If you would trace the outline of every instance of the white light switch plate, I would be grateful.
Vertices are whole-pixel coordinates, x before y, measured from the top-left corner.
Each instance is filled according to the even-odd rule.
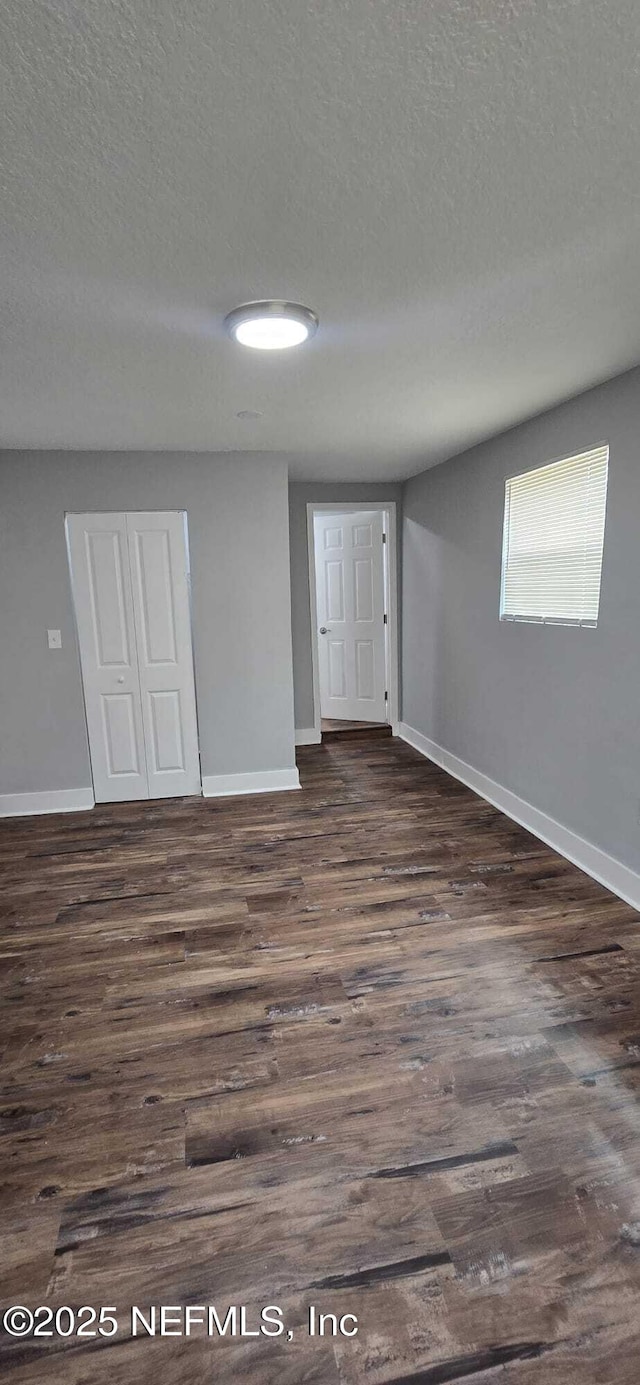
[[[48,644],[49,649],[62,649],[61,631],[49,629],[47,632]]]

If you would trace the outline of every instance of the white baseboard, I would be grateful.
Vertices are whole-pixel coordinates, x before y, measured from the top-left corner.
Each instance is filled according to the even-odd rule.
[[[300,789],[299,775],[296,767],[275,770],[230,774],[203,776],[202,784],[204,798],[224,796],[250,794]]]
[[[42,814],[78,811],[94,808],[95,803],[93,788],[76,788],[78,789],[54,790],[0,795],[0,817],[28,816]]]
[[[313,727],[309,728],[299,729],[295,729],[295,742],[296,746],[303,746],[321,743],[321,732]]]
[[[583,838],[528,802],[406,724],[400,723],[399,734],[402,739],[427,758],[431,760],[535,835],[635,909],[640,910],[640,875],[592,843]]]

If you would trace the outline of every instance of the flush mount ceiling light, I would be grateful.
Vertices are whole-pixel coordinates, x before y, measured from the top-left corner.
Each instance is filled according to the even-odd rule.
[[[230,336],[241,345],[262,350],[280,350],[300,345],[314,335],[318,326],[318,318],[312,310],[302,305],[279,300],[266,300],[241,305],[227,315],[224,325]]]

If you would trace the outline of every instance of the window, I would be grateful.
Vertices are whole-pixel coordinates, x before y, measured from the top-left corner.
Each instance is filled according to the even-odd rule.
[[[500,618],[506,620],[596,626],[598,617],[604,534],[609,445],[603,445],[506,480]]]

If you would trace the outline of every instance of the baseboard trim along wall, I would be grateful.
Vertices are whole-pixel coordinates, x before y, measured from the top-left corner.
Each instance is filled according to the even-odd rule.
[[[295,729],[295,742],[296,746],[303,746],[321,743],[321,732],[313,728]]]
[[[222,775],[202,776],[202,789],[204,798],[300,789],[299,775],[296,767],[267,771],[240,773]]]
[[[0,817],[12,817],[88,810],[95,806],[94,792],[92,788],[75,788],[77,789],[54,790],[0,795]]]
[[[400,738],[542,840],[628,904],[640,911],[640,876],[622,863],[501,785],[405,723],[401,723],[399,729]]]

